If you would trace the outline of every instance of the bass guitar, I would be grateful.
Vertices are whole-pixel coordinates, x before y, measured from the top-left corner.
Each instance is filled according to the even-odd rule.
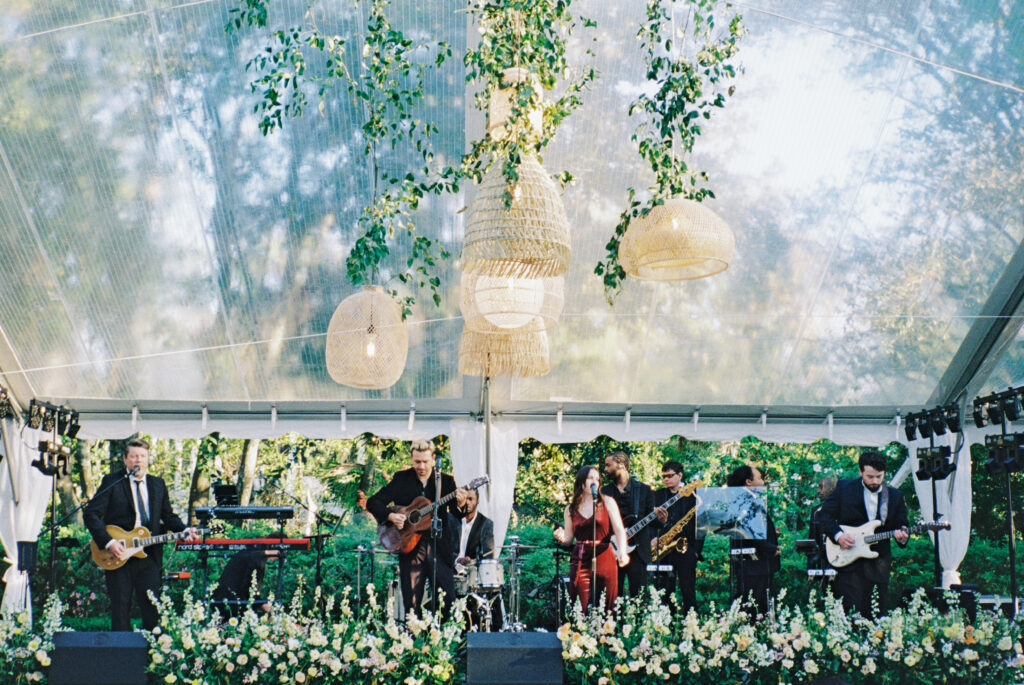
[[[878,552],[872,549],[871,545],[876,542],[894,537],[896,531],[887,531],[879,533],[873,533],[882,522],[876,519],[859,526],[840,525],[841,531],[853,537],[855,541],[853,546],[848,549],[844,549],[837,543],[826,537],[825,543],[827,559],[832,566],[838,568],[846,566],[861,558],[878,558]],[[922,522],[907,529],[908,534],[916,534],[927,531],[949,530],[951,526],[948,521]]]
[[[403,528],[399,529],[389,520],[378,525],[378,536],[380,544],[388,551],[405,554],[411,552],[416,546],[421,538],[421,534],[429,528],[433,517],[434,503],[422,496],[413,500],[409,505],[402,507],[392,507],[389,512],[405,514],[406,518]],[[468,490],[475,490],[489,482],[489,476],[482,476],[473,480],[462,489]],[[457,495],[454,491],[438,500],[437,507],[441,508]]]
[[[656,514],[653,511],[646,516],[635,523],[626,530],[627,546],[626,553],[631,553],[636,547],[636,545],[630,544],[631,538],[657,518]],[[703,486],[703,482],[700,479],[684,486],[675,494],[659,506],[667,510],[681,498],[692,495],[696,489]],[[617,557],[619,552],[614,536],[610,542]]]
[[[119,559],[108,549],[102,549],[96,544],[95,540],[91,541],[91,552],[93,561],[101,568],[106,571],[111,571],[121,567],[132,557],[147,558],[144,548],[149,546],[187,538],[190,534],[187,530],[179,533],[170,533],[157,536],[150,536],[150,532],[145,526],[139,526],[131,531],[127,531],[115,525],[106,525],[106,532],[113,538],[121,541],[129,554],[123,559]],[[196,533],[200,535],[213,534],[220,534],[225,528],[221,525],[216,525],[207,529],[197,529]]]

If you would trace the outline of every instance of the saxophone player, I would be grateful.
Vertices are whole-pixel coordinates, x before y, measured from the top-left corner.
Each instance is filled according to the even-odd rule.
[[[683,539],[673,550],[659,560],[659,562],[672,565],[681,596],[684,612],[697,607],[696,590],[696,565],[703,547],[703,539],[697,539],[696,517],[694,515],[684,527],[681,535]],[[662,479],[664,486],[653,493],[654,508],[660,527],[656,532],[659,537],[665,534],[681,519],[697,505],[696,497],[692,494],[681,498],[674,505],[667,509],[661,505],[680,490],[683,478],[683,466],[677,461],[671,460],[664,463],[662,470]],[[654,545],[658,545],[658,537],[653,540]],[[685,551],[681,551],[685,545]]]

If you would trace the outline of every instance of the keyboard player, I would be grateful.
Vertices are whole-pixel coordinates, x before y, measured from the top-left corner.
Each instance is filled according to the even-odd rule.
[[[231,557],[223,570],[218,584],[212,595],[213,603],[225,618],[242,614],[251,598],[250,592],[254,586],[259,594],[266,568],[267,558],[279,556],[279,549],[250,549],[238,552]],[[270,611],[271,607],[270,602],[264,602],[256,607],[263,611]]]

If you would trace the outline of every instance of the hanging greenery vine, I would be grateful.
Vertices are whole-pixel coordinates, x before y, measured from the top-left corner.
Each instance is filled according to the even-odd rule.
[[[487,113],[491,94],[497,89],[511,89],[511,110],[506,119],[503,136],[485,135],[472,143],[470,151],[463,158],[461,172],[479,182],[492,163],[500,161],[506,182],[505,207],[511,207],[513,187],[518,179],[518,168],[524,154],[540,153],[552,139],[558,126],[582,104],[581,94],[597,76],[593,67],[574,69],[567,60],[568,40],[580,26],[594,28],[594,21],[571,14],[572,0],[470,0],[469,11],[474,16],[481,34],[477,47],[468,49],[464,59],[467,81],[481,83],[475,97],[476,108]],[[558,86],[562,89],[559,97],[549,100],[542,97],[543,90],[554,90]],[[563,186],[572,180],[571,172],[563,171],[555,177]],[[536,112],[541,116],[539,131],[530,120]],[[509,70],[521,71],[523,78],[509,79]],[[593,52],[588,49],[584,53],[592,58]]]
[[[264,136],[284,127],[284,119],[302,116],[314,91],[318,110],[323,114],[330,105],[334,90],[339,87],[349,96],[359,113],[363,150],[372,167],[372,196],[358,219],[359,233],[346,260],[347,277],[353,285],[372,284],[378,280],[396,234],[407,233],[412,240],[404,271],[395,276],[403,284],[429,289],[435,305],[440,305],[440,278],[435,272],[438,261],[451,257],[439,242],[416,232],[413,214],[424,196],[457,190],[458,173],[450,167],[437,168],[430,138],[438,132],[435,123],[414,118],[414,109],[424,98],[424,78],[427,68],[441,66],[452,53],[448,43],[413,42],[392,25],[387,15],[391,0],[370,0],[368,19],[360,53],[357,43],[341,36],[325,34],[317,27],[313,7],[306,12],[304,24],[269,32],[270,43],[245,65],[258,75],[250,84],[251,91],[261,96],[253,111],[261,117],[259,127]],[[243,6],[231,10],[232,17],[226,29],[229,33],[247,27],[267,29],[269,0],[246,0]],[[406,150],[419,166],[401,176],[388,172],[382,164],[382,155]],[[416,297],[393,288],[388,291],[402,307],[403,319],[411,313]],[[317,52],[323,57],[310,67]]]
[[[727,84],[738,72],[733,60],[737,53],[737,43],[744,33],[740,14],[730,17],[726,30],[716,32],[715,13],[719,0],[647,0],[646,21],[637,34],[642,46],[648,82],[656,87],[647,90],[631,103],[628,113],[641,119],[631,138],[640,155],[654,172],[654,182],[645,201],[639,200],[636,188],[628,187],[628,204],[606,246],[607,255],[595,268],[595,274],[602,277],[608,302],[612,302],[627,275],[618,258],[620,243],[631,222],[673,197],[684,197],[698,202],[715,195],[707,185],[707,174],[688,165],[685,158],[702,132],[703,121],[710,119],[713,111],[724,106],[727,96],[733,95],[735,86]],[[672,12],[677,4],[689,6],[687,25],[673,36]],[[694,45],[686,46],[687,36],[692,36]]]

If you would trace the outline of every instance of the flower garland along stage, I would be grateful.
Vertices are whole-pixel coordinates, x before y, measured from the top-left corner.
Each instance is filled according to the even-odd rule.
[[[775,620],[752,620],[739,606],[684,616],[661,603],[659,597],[621,601],[617,614],[599,612],[588,617],[579,612],[557,632],[563,646],[566,682],[621,685],[658,682],[683,683],[805,683],[833,674],[851,683],[979,683],[994,685],[1024,681],[1024,652],[1021,641],[1022,625],[984,611],[970,624],[961,610],[942,614],[929,605],[920,591],[911,604],[875,621],[847,618],[839,603],[829,598],[802,606],[781,606]],[[431,616],[398,625],[387,617],[371,585],[363,617],[355,616],[348,588],[327,601],[328,620],[301,608],[301,594],[289,607],[258,615],[252,612],[223,621],[203,603],[186,597],[183,607],[173,605],[166,595],[160,600],[161,626],[150,635],[150,675],[159,682],[195,685],[298,683],[356,683],[426,685],[463,681],[465,640],[460,602],[447,622]],[[25,614],[0,615],[0,683],[46,682],[55,632],[62,630],[60,601],[51,601],[34,632]]]

